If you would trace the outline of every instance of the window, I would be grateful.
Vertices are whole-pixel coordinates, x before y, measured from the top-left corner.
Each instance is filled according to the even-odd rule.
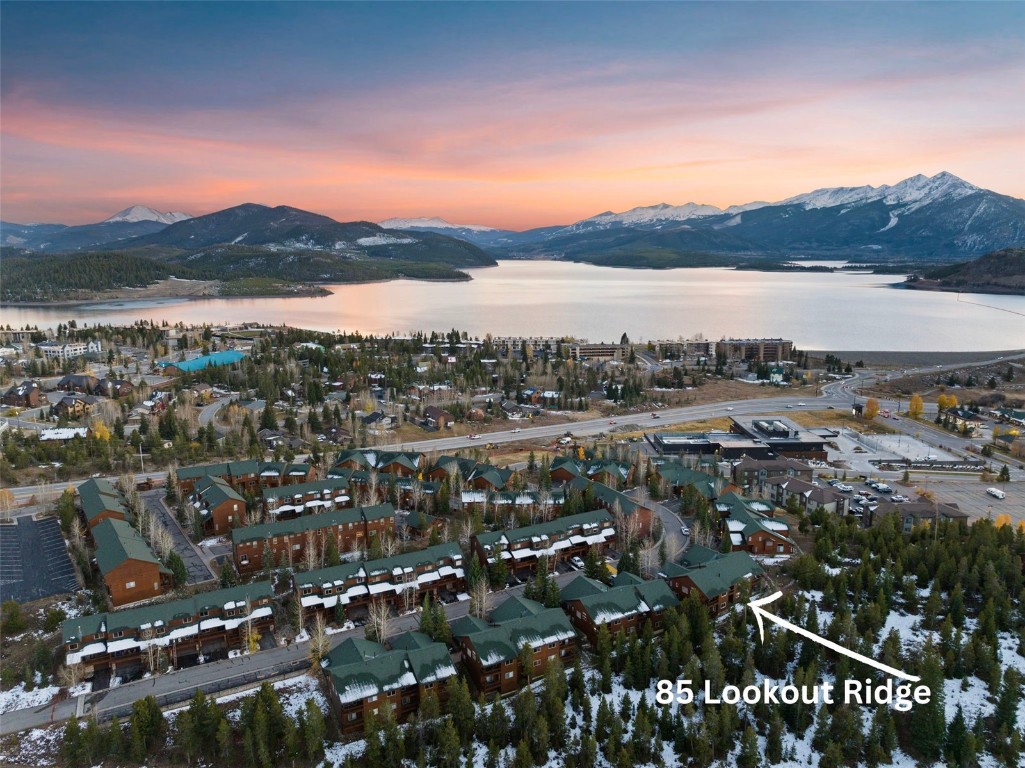
[[[243,555],[240,560],[240,564],[244,566],[249,564],[249,559],[247,555]]]
[[[370,702],[375,702],[377,699],[377,695],[372,695],[366,699]],[[377,712],[376,708],[374,711]]]
[[[233,516],[231,515],[229,515],[227,519],[227,520],[229,523],[233,522]]]
[[[131,589],[135,588],[136,584],[136,582],[135,581],[131,581],[126,583],[125,588],[127,589]]]
[[[68,649],[73,651],[78,649],[78,643],[72,642],[68,644]]]
[[[549,649],[550,648],[555,648],[557,644],[557,642],[552,642],[548,644]]]
[[[205,608],[200,611],[200,618],[209,616],[209,610]]]
[[[347,720],[351,722],[357,720],[359,717],[359,711],[355,711],[347,714]]]
[[[301,543],[297,543],[292,546],[293,551],[297,551],[301,549]]]
[[[504,674],[504,678],[507,679],[511,679],[515,676],[513,671],[509,671],[505,673]]]
[[[112,633],[112,637],[117,638],[122,638],[124,634],[123,630],[117,630]]]
[[[777,546],[777,552],[779,553],[783,553],[784,549],[783,544],[782,546],[781,544]]]
[[[535,667],[539,667],[541,664],[541,660],[539,659],[535,659],[533,662],[533,666]]]

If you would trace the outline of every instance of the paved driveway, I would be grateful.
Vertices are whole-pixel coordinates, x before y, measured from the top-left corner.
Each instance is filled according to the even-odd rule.
[[[171,535],[174,541],[174,549],[182,558],[185,563],[188,573],[187,584],[196,584],[211,580],[215,577],[198,551],[183,531],[174,514],[169,511],[164,501],[162,490],[148,491],[141,494],[147,509],[155,514],[162,525]]]

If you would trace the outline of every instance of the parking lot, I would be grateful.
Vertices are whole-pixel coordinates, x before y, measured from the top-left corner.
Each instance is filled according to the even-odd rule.
[[[37,521],[27,517],[19,517],[16,524],[0,526],[0,601],[11,599],[23,603],[53,595],[77,591],[80,587],[57,518],[46,518]]]
[[[917,487],[923,487],[932,492],[938,501],[955,503],[973,519],[988,518],[996,519],[999,514],[1008,514],[1014,524],[1025,520],[1025,483],[998,483],[994,481],[982,482],[977,475],[964,478],[934,478],[926,482],[919,482]],[[995,498],[986,493],[987,487],[997,487],[1006,493],[1005,499]]]

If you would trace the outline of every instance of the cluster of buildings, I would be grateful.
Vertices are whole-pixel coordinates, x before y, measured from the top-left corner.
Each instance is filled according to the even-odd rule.
[[[729,430],[698,433],[681,433],[667,432],[650,434],[645,437],[660,455],[699,456],[713,454],[724,460],[739,460],[745,458],[768,459],[780,456],[799,459],[825,461],[827,457],[826,444],[837,435],[834,431],[827,429],[806,429],[783,417],[763,418],[731,417]]]

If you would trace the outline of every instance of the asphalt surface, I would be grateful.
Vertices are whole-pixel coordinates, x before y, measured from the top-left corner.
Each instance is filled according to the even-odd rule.
[[[27,517],[21,517],[13,524],[0,525],[0,602],[10,599],[23,603],[54,595],[77,591],[80,586],[69,555],[57,518],[46,518],[37,521]]]
[[[210,570],[200,553],[182,529],[175,516],[167,507],[163,498],[164,490],[153,490],[141,494],[148,511],[155,513],[160,523],[172,536],[174,543],[174,550],[182,557],[188,572],[187,584],[191,585],[206,582],[214,579],[214,575]]]
[[[187,701],[199,685],[209,686],[220,681],[232,684],[241,677],[259,679],[271,676],[284,667],[301,663],[308,657],[308,643],[293,643],[247,656],[208,663],[128,683],[88,695],[86,711],[91,711],[103,718],[105,712],[120,709],[145,696],[153,695],[168,703]],[[77,698],[38,707],[17,710],[0,715],[0,736],[63,721],[76,714]],[[389,637],[418,627],[418,617],[415,613],[391,618]],[[446,605],[445,609],[450,621],[465,615],[469,612],[469,600]],[[331,648],[350,637],[361,638],[366,634],[363,627],[330,635]],[[523,594],[524,585],[519,585],[493,595],[492,607],[505,597]],[[555,576],[561,588],[578,575],[576,571]]]

